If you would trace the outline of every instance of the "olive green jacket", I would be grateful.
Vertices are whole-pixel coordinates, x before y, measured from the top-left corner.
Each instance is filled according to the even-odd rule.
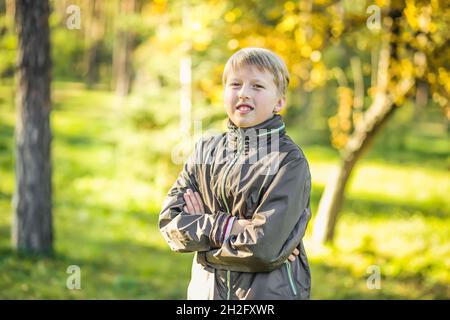
[[[228,122],[228,132],[200,140],[176,181],[170,190],[164,203],[159,218],[160,231],[172,250],[178,252],[196,252],[193,260],[191,281],[188,290],[188,299],[308,299],[310,295],[310,271],[302,239],[311,216],[310,205],[311,178],[308,163],[303,152],[285,133],[284,124],[280,115],[275,115],[270,119],[252,128],[237,128],[232,122]],[[200,193],[205,207],[206,214],[189,214],[183,210],[185,203],[183,195],[188,188]],[[232,219],[249,219],[252,223],[245,227],[245,232],[228,237]],[[297,246],[301,253],[292,263],[287,258]]]

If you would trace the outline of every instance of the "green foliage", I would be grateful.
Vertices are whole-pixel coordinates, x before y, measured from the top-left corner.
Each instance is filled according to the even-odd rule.
[[[170,151],[178,138],[177,127],[167,123],[178,111],[163,107],[176,102],[169,90],[159,101],[150,95],[143,99],[133,96],[123,104],[117,105],[112,94],[104,91],[85,91],[80,83],[55,83],[53,96],[55,109],[52,114],[53,141],[55,248],[54,256],[42,257],[16,254],[10,246],[12,212],[11,201],[14,187],[13,154],[14,113],[11,94],[1,94],[5,99],[0,102],[1,125],[0,130],[0,291],[0,298],[18,299],[184,299],[189,280],[192,255],[172,253],[158,231],[158,213],[164,196],[181,167],[170,162]],[[381,145],[374,148],[356,172],[349,187],[348,196],[338,228],[335,246],[318,252],[309,245],[310,228],[306,236],[306,246],[312,269],[312,299],[413,299],[450,299],[449,284],[450,249],[448,242],[450,219],[450,205],[446,197],[450,189],[448,172],[438,146],[447,137],[438,130],[433,138],[428,137],[428,150],[426,154],[420,153],[415,143],[423,138],[420,131],[410,131],[414,139],[405,144],[404,159],[399,160],[395,151]],[[302,129],[290,124],[288,131],[302,146],[310,161],[313,180],[312,208],[315,213],[318,201],[328,176],[338,160],[338,153],[330,147],[302,143]],[[81,290],[66,289],[67,269],[71,264],[81,267]],[[366,283],[368,276],[367,267],[379,264],[382,274],[381,289],[368,289]],[[134,114],[146,111],[153,114],[148,119],[156,127],[142,126],[135,122]],[[2,86],[0,93],[12,92],[10,88]]]
[[[49,257],[20,255],[10,249],[10,236],[14,182],[14,88],[0,85],[0,298],[63,299],[125,298],[150,299],[184,299],[189,278],[192,254],[172,254],[159,234],[157,216],[166,192],[176,178],[183,162],[173,162],[173,149],[188,152],[200,134],[189,140],[179,131],[179,67],[181,57],[189,55],[192,60],[192,120],[201,121],[203,129],[225,130],[225,113],[222,107],[221,73],[226,59],[238,49],[247,46],[263,46],[274,50],[286,60],[292,75],[285,120],[291,137],[303,147],[310,162],[313,179],[312,205],[314,213],[324,187],[340,156],[330,145],[328,119],[336,113],[336,106],[345,101],[351,108],[354,79],[350,57],[360,58],[365,92],[363,104],[366,109],[373,99],[372,74],[381,34],[367,29],[365,1],[336,2],[324,0],[308,2],[278,1],[191,1],[189,18],[183,22],[183,1],[163,1],[138,2],[138,13],[126,15],[117,11],[118,1],[96,1],[96,16],[90,1],[79,1],[82,17],[81,30],[68,30],[65,25],[67,2],[52,1],[53,10],[50,20],[54,80],[78,81],[53,83],[52,100],[54,215],[56,237],[55,254]],[[312,265],[313,299],[408,298],[433,299],[450,298],[450,249],[448,243],[450,231],[449,174],[450,163],[448,122],[436,106],[448,103],[448,54],[436,54],[447,40],[448,10],[442,10],[442,2],[401,1],[392,4],[401,10],[401,33],[396,40],[399,60],[391,69],[393,79],[404,72],[430,85],[424,107],[414,105],[414,89],[409,93],[411,98],[399,102],[401,107],[352,176],[334,246],[318,252],[308,244],[311,230],[307,229],[306,246]],[[96,81],[110,88],[114,47],[117,36],[122,31],[132,32],[135,37],[132,59],[134,84],[132,94],[124,100],[116,100],[111,92],[99,90],[84,91],[90,50],[95,50]],[[0,77],[13,81],[17,42],[12,26],[12,16],[0,15]],[[81,290],[70,291],[65,287],[69,265],[79,265],[82,273]],[[371,290],[366,286],[367,268],[379,264],[382,275],[381,290]],[[383,17],[388,13],[383,1],[375,1],[383,10]],[[336,86],[348,88],[336,93]]]

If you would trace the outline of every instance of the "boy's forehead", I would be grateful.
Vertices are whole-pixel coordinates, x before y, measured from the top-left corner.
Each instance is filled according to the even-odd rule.
[[[241,65],[243,66],[238,66],[230,69],[228,76],[229,79],[242,77],[251,78],[250,80],[273,80],[273,76],[271,72],[262,67],[251,65]]]

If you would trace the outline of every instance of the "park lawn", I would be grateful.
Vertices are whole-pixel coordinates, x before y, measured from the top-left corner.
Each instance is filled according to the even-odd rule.
[[[11,248],[11,224],[12,216],[11,199],[14,188],[13,161],[13,136],[15,116],[11,103],[10,87],[0,86],[0,125],[0,298],[7,299],[184,299],[189,280],[192,255],[172,253],[160,235],[158,228],[158,213],[164,191],[159,180],[151,179],[146,175],[126,174],[135,167],[146,173],[159,164],[143,161],[123,153],[121,140],[137,138],[122,122],[121,113],[111,93],[99,90],[87,91],[78,84],[57,82],[54,86],[54,110],[52,114],[53,144],[53,164],[55,251],[52,256],[34,256],[15,253]],[[347,198],[338,225],[335,244],[324,248],[314,248],[310,242],[311,226],[307,231],[305,242],[312,270],[312,299],[450,299],[450,205],[446,197],[450,190],[450,176],[446,164],[436,165],[436,159],[442,159],[442,144],[446,137],[438,137],[429,141],[440,153],[435,156],[409,150],[412,160],[401,164],[395,154],[391,159],[388,151],[382,160],[375,149],[357,167],[348,189]],[[335,151],[323,146],[303,146],[310,162],[313,181],[312,208],[315,213],[323,188],[338,159]],[[72,265],[79,266],[81,271],[81,290],[70,290],[66,288],[67,268]],[[371,265],[378,267],[381,273],[380,289],[370,289],[367,285]],[[161,142],[156,140],[153,144],[161,149]]]

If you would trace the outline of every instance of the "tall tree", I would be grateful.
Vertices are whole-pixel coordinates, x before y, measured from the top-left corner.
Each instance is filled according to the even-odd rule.
[[[137,10],[137,4],[136,0],[120,0],[119,7],[119,14],[123,15],[124,20],[118,19],[118,25],[116,32],[116,37],[114,42],[113,55],[113,81],[115,84],[115,88],[116,94],[120,97],[124,97],[128,95],[130,91],[133,74],[131,58],[135,43],[135,33],[131,30],[129,21]]]
[[[12,238],[14,247],[20,250],[38,252],[51,252],[53,239],[52,212],[52,191],[51,178],[52,174],[51,157],[51,133],[50,122],[51,100],[50,96],[51,66],[48,17],[49,19],[49,5],[48,0],[16,0],[16,25],[18,33],[17,72],[18,83],[17,94],[16,154],[16,187],[14,197],[14,216]]]
[[[438,27],[449,22],[441,12],[445,6],[443,2],[436,1],[431,3],[410,1],[405,4],[401,2],[397,2],[380,10],[382,16],[381,43],[377,61],[373,68],[371,91],[373,98],[367,109],[362,111],[362,102],[363,82],[359,71],[360,65],[357,59],[352,59],[354,90],[341,84],[338,89],[339,104],[337,114],[329,120],[333,144],[341,153],[341,162],[337,171],[327,184],[321,198],[313,230],[313,242],[322,244],[333,241],[339,213],[343,204],[346,185],[357,162],[370,147],[373,141],[398,108],[408,99],[413,101],[424,100],[423,86],[429,85],[437,101],[443,108],[444,112],[448,118],[448,93],[445,88],[448,74],[443,67],[446,63],[442,57],[448,57],[448,35]]]
[[[98,82],[99,76],[100,50],[105,32],[105,27],[106,13],[104,13],[104,2],[93,0],[86,5],[87,7],[86,19],[86,26],[84,32],[85,36],[86,48],[84,59],[86,82],[88,88],[92,88],[94,84]]]

